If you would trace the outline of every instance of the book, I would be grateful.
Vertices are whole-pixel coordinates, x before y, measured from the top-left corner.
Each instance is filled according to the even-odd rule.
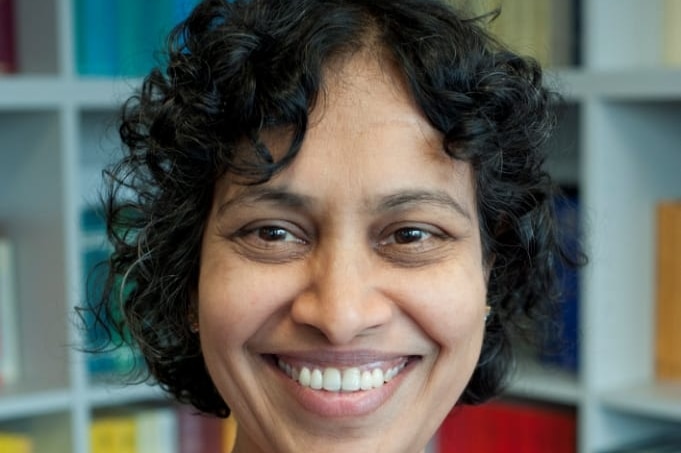
[[[9,385],[17,381],[20,374],[20,362],[18,304],[16,285],[15,261],[13,246],[10,240],[5,238],[0,238],[0,386]]]
[[[456,406],[444,421],[437,434],[438,453],[456,453],[465,452],[488,453],[513,453],[517,452],[530,453],[574,453],[576,449],[576,429],[577,424],[575,409],[520,402],[496,401],[478,406]]]
[[[656,340],[655,364],[657,377],[661,379],[681,380],[681,313],[681,200],[659,202],[656,212],[657,223],[656,254]]]
[[[222,432],[222,453],[231,453],[236,441],[237,431],[238,426],[235,418],[232,414],[229,418],[223,419],[221,428]]]
[[[663,63],[669,66],[681,66],[681,0],[664,0],[662,11],[663,17],[663,31],[662,35]]]
[[[192,407],[186,406],[181,406],[177,409],[178,417],[178,425],[180,453],[224,452],[222,427],[223,423],[222,419],[212,416],[202,414]]]
[[[137,453],[136,423],[135,417],[131,415],[112,415],[99,417],[94,420],[90,427],[90,447],[92,453]]]
[[[185,18],[199,0],[163,0],[149,1],[127,0],[75,0],[74,19],[76,26],[76,50],[77,70],[80,75],[137,77],[147,74],[155,64],[156,52],[162,48],[172,27]]]
[[[455,7],[462,8],[469,14],[476,16],[484,15],[496,9],[500,10],[500,15],[489,24],[489,31],[503,43],[519,54],[533,56],[544,66],[555,67],[573,65],[579,60],[577,39],[579,24],[579,0],[447,0]]]
[[[540,362],[573,372],[577,372],[579,368],[579,342],[580,282],[578,269],[569,267],[559,261],[556,265],[560,288],[560,298],[557,313],[558,326],[548,325],[548,331],[544,333],[544,344],[538,355]],[[577,189],[569,187],[564,187],[562,195],[557,196],[554,201],[554,207],[561,232],[561,239],[570,257],[576,260],[581,246],[581,236],[579,200]]]
[[[136,451],[139,453],[179,453],[178,436],[178,420],[176,412],[172,407],[159,407],[161,408],[145,409],[135,414],[136,434]]]
[[[34,449],[33,441],[29,436],[21,434],[9,433],[0,432],[0,452],[5,453],[33,453]]]
[[[143,364],[140,352],[131,346],[127,340],[116,331],[109,329],[110,323],[116,320],[106,319],[97,320],[92,312],[86,310],[84,320],[85,336],[84,340],[86,349],[98,351],[87,356],[87,369],[92,378],[106,381],[126,373],[132,372],[136,366]],[[106,227],[102,213],[96,207],[86,207],[81,214],[81,251],[83,266],[83,283],[85,304],[89,306],[98,302],[102,295],[102,289],[107,277],[108,269],[108,261],[112,248],[106,236]],[[113,312],[113,317],[121,317],[121,313]]]
[[[12,73],[16,71],[16,52],[15,29],[14,0],[0,0],[0,74],[5,73]]]
[[[189,406],[184,405],[177,408],[178,420],[179,446],[180,444],[179,453],[201,453],[206,452],[227,453],[231,453],[236,441],[237,429],[237,423],[233,415],[227,418],[223,419],[200,413],[195,409]]]
[[[118,15],[118,2],[107,0],[74,0],[74,14],[76,53],[76,68],[79,75],[98,76],[112,76],[117,73],[118,59],[118,36],[120,28],[120,21]]]

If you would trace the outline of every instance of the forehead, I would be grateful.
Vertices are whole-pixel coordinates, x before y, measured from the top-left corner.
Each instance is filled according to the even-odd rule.
[[[360,51],[352,57],[327,67],[324,89],[310,115],[309,126],[300,151],[293,162],[263,185],[285,187],[298,193],[319,196],[324,194],[343,199],[355,195],[365,198],[394,194],[401,190],[449,192],[463,198],[472,198],[472,180],[469,166],[448,156],[444,151],[442,134],[431,125],[413,99],[403,76],[388,59],[381,58],[371,51]],[[262,138],[276,160],[285,154],[290,144],[290,136],[285,129],[264,131]],[[228,192],[235,196],[250,189],[232,186]]]

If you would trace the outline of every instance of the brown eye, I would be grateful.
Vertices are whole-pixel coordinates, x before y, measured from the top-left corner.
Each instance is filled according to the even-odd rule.
[[[430,237],[430,233],[418,228],[402,228],[394,232],[394,239],[395,243],[400,244],[406,244],[420,241],[426,239]]]
[[[268,226],[264,227],[257,228],[257,234],[258,238],[264,241],[270,242],[279,241],[294,240],[295,238],[292,234],[285,229],[280,227],[272,226]]]

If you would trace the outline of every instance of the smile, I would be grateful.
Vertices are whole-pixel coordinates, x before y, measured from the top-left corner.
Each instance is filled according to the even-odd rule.
[[[311,367],[303,366],[299,368],[293,366],[279,358],[277,362],[278,368],[301,386],[315,390],[324,390],[330,392],[350,392],[365,391],[379,388],[396,377],[405,367],[408,362],[406,358],[396,365],[385,369],[379,367],[363,368],[357,367],[340,368],[330,367]]]

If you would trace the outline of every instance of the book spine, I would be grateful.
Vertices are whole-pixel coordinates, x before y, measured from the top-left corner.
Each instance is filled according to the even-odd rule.
[[[509,453],[521,452],[530,453],[574,453],[576,449],[576,416],[574,411],[557,407],[505,402],[494,402],[479,406],[457,406],[444,421],[437,435],[438,453],[482,452]]]
[[[105,379],[132,371],[137,366],[142,366],[143,362],[140,351],[131,345],[128,338],[124,338],[116,331],[107,327],[123,315],[114,310],[111,314],[115,319],[101,319],[97,320],[92,312],[86,312],[85,319],[85,346],[98,352],[87,355],[87,366],[89,374],[96,379],[100,377]],[[105,225],[102,217],[96,208],[86,208],[81,215],[81,248],[84,297],[88,306],[99,301],[102,296],[102,289],[107,277],[108,267],[108,260],[112,250],[105,233]]]
[[[576,373],[579,368],[579,336],[580,282],[578,270],[558,262],[556,268],[559,280],[561,296],[557,312],[559,326],[548,325],[544,344],[538,358],[541,362],[556,366]],[[558,196],[554,202],[556,214],[562,233],[562,241],[571,258],[576,259],[576,254],[580,251],[581,237],[579,200],[576,189],[564,188],[564,195]]]
[[[118,16],[122,22],[118,34],[119,61],[116,71],[118,75],[135,77],[144,75],[149,72],[153,64],[153,56],[156,49],[156,42],[155,38],[159,27],[159,15],[157,9],[168,1],[142,2],[135,0],[118,0]]]
[[[663,11],[664,18],[662,43],[663,51],[663,63],[670,66],[681,66],[681,0],[664,0]]]
[[[0,452],[5,453],[33,453],[34,449],[33,442],[31,438],[25,435],[9,433],[0,433]]]
[[[136,450],[139,453],[179,453],[178,436],[177,432],[178,426],[176,413],[173,408],[160,408],[143,410],[135,415],[136,425],[136,439],[137,443]]]
[[[237,431],[237,423],[235,418],[233,415],[223,420],[222,425],[222,453],[230,453],[233,449],[236,441]]]
[[[108,0],[75,0],[75,6],[74,11],[75,15],[74,22],[76,26],[76,58],[77,72],[81,75],[110,76],[115,75],[118,69],[118,36],[120,29],[120,22],[118,17],[117,2]]]
[[[656,374],[659,379],[681,379],[681,313],[681,200],[660,203],[657,207],[657,253],[656,324]]]
[[[91,453],[137,453],[136,426],[135,418],[132,416],[112,416],[102,417],[93,421],[90,430]]]
[[[20,373],[19,339],[17,310],[18,304],[15,287],[16,280],[14,256],[12,244],[8,239],[0,238],[0,385],[8,385],[14,383],[18,380]]]
[[[5,73],[12,73],[16,71],[16,57],[15,24],[15,20],[13,0],[0,0],[0,74]]]
[[[223,452],[222,437],[222,420],[218,418],[207,416],[200,414],[193,408],[187,406],[178,407],[178,425],[180,453]]]

